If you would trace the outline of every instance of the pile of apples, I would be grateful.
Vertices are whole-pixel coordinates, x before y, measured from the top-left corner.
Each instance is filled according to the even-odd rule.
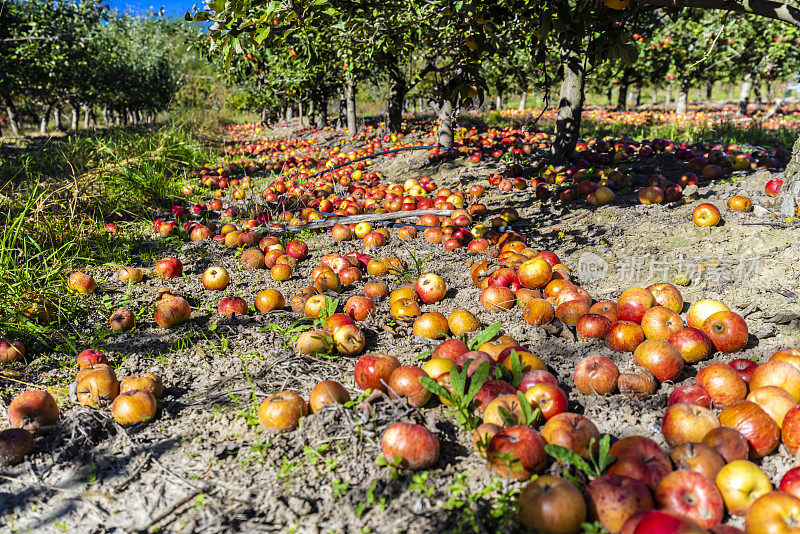
[[[73,385],[75,397],[78,403],[97,409],[109,408],[114,421],[123,426],[148,423],[155,417],[164,389],[161,379],[153,373],[145,373],[126,377],[122,381],[118,380],[104,353],[95,349],[87,349],[78,354],[77,361],[80,370]],[[57,424],[60,416],[58,405],[50,393],[42,390],[28,390],[17,395],[8,406],[7,415],[10,428],[0,432],[0,465],[14,465],[20,463],[33,450],[34,436]]]

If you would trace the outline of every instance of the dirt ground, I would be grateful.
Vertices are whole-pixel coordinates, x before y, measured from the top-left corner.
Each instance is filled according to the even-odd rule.
[[[275,283],[266,271],[240,271],[234,252],[208,241],[186,244],[172,252],[157,237],[138,266],[152,268],[151,257],[178,256],[188,276],[165,282],[151,276],[131,289],[116,279],[116,267],[102,267],[92,272],[100,285],[95,297],[106,293],[113,303],[137,310],[147,308],[133,332],[108,337],[104,346],[120,376],[149,371],[159,374],[168,388],[158,417],[148,426],[122,429],[104,412],[87,409],[60,395],[61,422],[37,440],[34,453],[19,466],[0,468],[0,530],[48,532],[365,532],[514,531],[516,523],[505,502],[523,485],[494,477],[472,448],[472,435],[456,424],[448,409],[433,401],[421,412],[387,399],[374,404],[371,415],[337,405],[303,419],[299,429],[279,436],[262,433],[254,417],[256,404],[275,391],[290,389],[306,397],[320,379],[335,379],[346,385],[354,399],[361,393],[352,380],[356,357],[339,357],[330,360],[298,355],[281,332],[299,318],[291,310],[222,320],[215,307],[223,295],[238,295],[250,302],[265,287],[279,288],[288,298],[307,283],[312,269],[326,252],[360,250],[360,242],[335,243],[328,233],[308,239],[311,252],[290,282]],[[596,300],[614,299],[625,289],[689,275],[692,283],[681,288],[685,302],[718,298],[746,317],[752,339],[742,354],[714,356],[724,362],[740,356],[763,360],[781,347],[799,347],[800,228],[766,216],[725,212],[725,200],[735,194],[747,194],[757,204],[768,205],[763,184],[774,175],[762,170],[734,182],[700,186],[697,197],[722,209],[725,224],[710,229],[696,227],[690,218],[697,201],[672,205],[641,206],[632,195],[619,195],[612,204],[591,209],[582,203],[538,202],[529,192],[492,193],[486,203],[494,213],[510,205],[521,212],[517,230],[528,237],[532,247],[554,251]],[[503,331],[544,359],[570,397],[570,411],[583,413],[614,438],[642,434],[664,444],[659,428],[668,395],[676,385],[693,383],[699,365],[687,365],[678,382],[661,384],[655,396],[641,402],[621,396],[587,397],[574,390],[572,375],[576,363],[589,353],[609,356],[622,368],[632,366],[630,353],[614,353],[599,342],[579,342],[525,324],[521,308],[499,313],[483,311],[465,265],[471,256],[425,243],[421,236],[411,243],[394,238],[379,254],[424,259],[423,270],[441,274],[450,289],[447,298],[434,308],[446,315],[460,306],[474,312],[485,325],[502,321]],[[401,472],[398,476],[376,463],[382,430],[402,417],[424,421],[438,433],[442,448],[439,463],[426,473]],[[483,182],[501,163],[456,161],[429,165],[425,151],[375,161],[390,183],[428,174],[442,187]],[[385,331],[381,317],[364,322],[368,352],[387,352],[409,364],[436,344],[413,336],[408,328]],[[152,321],[152,300],[160,287],[172,287],[186,294],[194,308],[191,322],[167,332]],[[37,357],[20,369],[27,381],[43,375],[66,383],[76,372],[74,365],[56,368]],[[635,177],[657,172],[675,180],[686,168],[669,154],[632,168]],[[202,288],[199,274],[212,264],[227,267],[233,280],[226,290],[212,294]],[[794,461],[783,445],[760,464],[775,484]],[[341,302],[363,290],[363,280],[341,294]],[[92,320],[106,325],[109,312],[100,305]],[[25,387],[12,383],[2,403]],[[388,303],[381,302],[378,309],[388,316]],[[73,356],[54,355],[72,363]]]

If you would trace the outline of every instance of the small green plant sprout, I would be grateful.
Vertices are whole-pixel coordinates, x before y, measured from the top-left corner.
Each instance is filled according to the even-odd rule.
[[[377,464],[383,467],[389,467],[392,471],[391,476],[392,480],[397,480],[401,472],[402,457],[398,455],[393,458],[391,462],[386,460],[382,454],[379,454],[376,459]]]
[[[470,350],[477,350],[480,346],[496,337],[502,328],[502,323],[498,323],[491,324],[472,338],[467,344]]]
[[[468,371],[472,360],[468,359],[464,364],[461,371],[453,370],[450,374],[450,380],[452,392],[428,377],[420,377],[420,383],[432,393],[439,396],[453,406],[456,416],[456,421],[464,426],[469,430],[475,430],[482,420],[473,414],[471,403],[477,393],[486,381],[490,371],[489,362],[483,361],[469,379],[469,385],[467,389]]]
[[[589,458],[585,459],[573,451],[562,446],[553,444],[549,444],[545,446],[545,451],[551,456],[558,461],[573,467],[578,473],[582,474],[590,480],[594,480],[602,475],[615,460],[615,457],[609,453],[610,447],[610,436],[607,434],[602,436],[599,442],[592,438],[589,449],[591,452]],[[571,474],[564,468],[563,474],[568,478],[580,486],[577,477]]]
[[[426,497],[431,497],[434,492],[434,487],[428,483],[429,475],[429,471],[427,471],[417,474],[412,475],[412,482],[409,486],[409,490],[415,491]]]

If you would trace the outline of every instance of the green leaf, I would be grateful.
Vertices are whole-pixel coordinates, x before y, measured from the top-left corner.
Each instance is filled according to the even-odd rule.
[[[473,399],[477,393],[486,381],[490,371],[490,365],[488,361],[483,361],[478,367],[472,375],[471,378],[469,390],[464,398],[464,402],[468,405]],[[464,372],[466,373],[469,364],[467,363],[464,368]],[[451,375],[451,384],[452,382],[452,373]]]
[[[422,385],[433,394],[443,397],[449,401],[454,404],[451,393],[446,389],[435,381],[429,377],[420,377],[419,380]]]
[[[569,464],[589,475],[594,471],[589,464],[579,455],[573,451],[563,446],[552,444],[546,444],[545,449],[546,453],[559,461]]]
[[[485,328],[482,332],[478,334],[472,339],[468,345],[471,350],[476,350],[480,346],[494,338],[498,334],[502,327],[502,323],[498,322],[491,325]]]

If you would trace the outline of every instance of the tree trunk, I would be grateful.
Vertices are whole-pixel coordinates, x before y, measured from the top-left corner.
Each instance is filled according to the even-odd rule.
[[[386,117],[386,126],[389,131],[394,132],[399,132],[402,127],[402,110],[403,102],[408,91],[406,80],[401,69],[396,56],[389,56],[387,63],[387,71],[389,83],[388,90]]]
[[[728,102],[732,102],[734,98],[734,95],[735,87],[733,83],[730,83],[728,89]]]
[[[641,86],[637,85],[634,90],[635,101],[635,105],[637,108],[642,105],[641,104]]]
[[[267,123],[267,117],[268,109],[265,105],[261,110],[260,117],[260,123],[266,125]]]
[[[561,84],[555,130],[555,137],[552,147],[553,154],[560,157],[564,156],[573,152],[579,136],[584,98],[585,71],[581,56],[572,50],[562,49],[561,53],[563,72],[563,80]]]
[[[706,86],[705,91],[706,91],[705,98],[706,101],[709,102],[712,100],[712,97],[714,85],[715,81],[709,81]]]
[[[495,109],[500,112],[503,108],[503,98],[502,93],[498,93],[495,99]]]
[[[617,101],[617,110],[623,110],[627,109],[628,93],[628,87],[627,83],[620,83],[618,90]]]
[[[313,116],[315,128],[320,130],[326,126],[327,122],[327,106],[322,93],[318,88],[313,88],[311,95],[314,109]]]
[[[63,131],[62,120],[61,110],[61,106],[57,105],[54,109],[53,113],[55,125],[58,132]]]
[[[670,103],[671,103],[672,89],[672,84],[668,84],[665,90],[665,107],[669,107]]]
[[[87,105],[82,106],[82,107],[84,115],[83,124],[84,129],[89,129],[90,125],[90,119],[92,114],[92,110],[91,106]]]
[[[105,126],[109,126],[110,122],[109,118],[108,109],[105,105],[102,109],[102,115],[104,122]]]
[[[49,122],[49,118],[51,110],[51,106],[46,106],[43,113],[40,118],[40,128],[39,130],[41,135],[45,135],[47,132],[47,127]]]
[[[293,115],[293,108],[291,105],[287,105],[286,112],[286,120],[289,121],[292,119]]]
[[[344,86],[344,96],[346,112],[346,123],[348,130],[351,135],[356,133],[357,128],[356,123],[355,88],[352,78],[348,77]]]
[[[76,131],[78,128],[78,116],[79,106],[75,103],[70,103],[71,109],[71,130]]]
[[[766,85],[766,99],[768,103],[773,103],[775,102],[775,98],[774,87],[772,83],[768,82]]]
[[[5,105],[9,123],[13,135],[18,137],[19,133],[19,124],[16,112],[16,109],[13,103],[10,99],[6,99]]]
[[[793,147],[791,160],[787,166],[784,173],[784,182],[781,187],[780,192],[776,200],[776,205],[781,216],[786,217],[796,217],[800,215],[800,138],[799,136]]]
[[[686,110],[688,94],[689,87],[682,85],[679,91],[676,102],[676,108],[675,110],[676,114],[685,114]]]
[[[762,85],[760,81],[753,84],[754,100],[754,104],[758,107],[762,104]]]
[[[657,105],[658,101],[658,89],[655,85],[652,89],[652,104],[653,106]]]
[[[609,87],[606,92],[607,106],[611,107],[613,103],[613,88]]]
[[[744,78],[742,82],[741,87],[739,98],[738,111],[737,115],[747,115],[747,111],[749,103],[749,97],[752,86],[752,74],[747,74]]]
[[[523,92],[520,98],[519,106],[518,107],[518,111],[523,111],[526,109],[526,105],[527,93]]]
[[[439,120],[439,128],[437,132],[436,142],[441,145],[450,148],[453,144],[453,104],[448,98],[444,98],[438,102],[431,101],[431,106],[436,115]]]
[[[303,101],[301,100],[299,101],[298,102],[298,117],[301,129],[303,126],[304,128],[304,108]]]

